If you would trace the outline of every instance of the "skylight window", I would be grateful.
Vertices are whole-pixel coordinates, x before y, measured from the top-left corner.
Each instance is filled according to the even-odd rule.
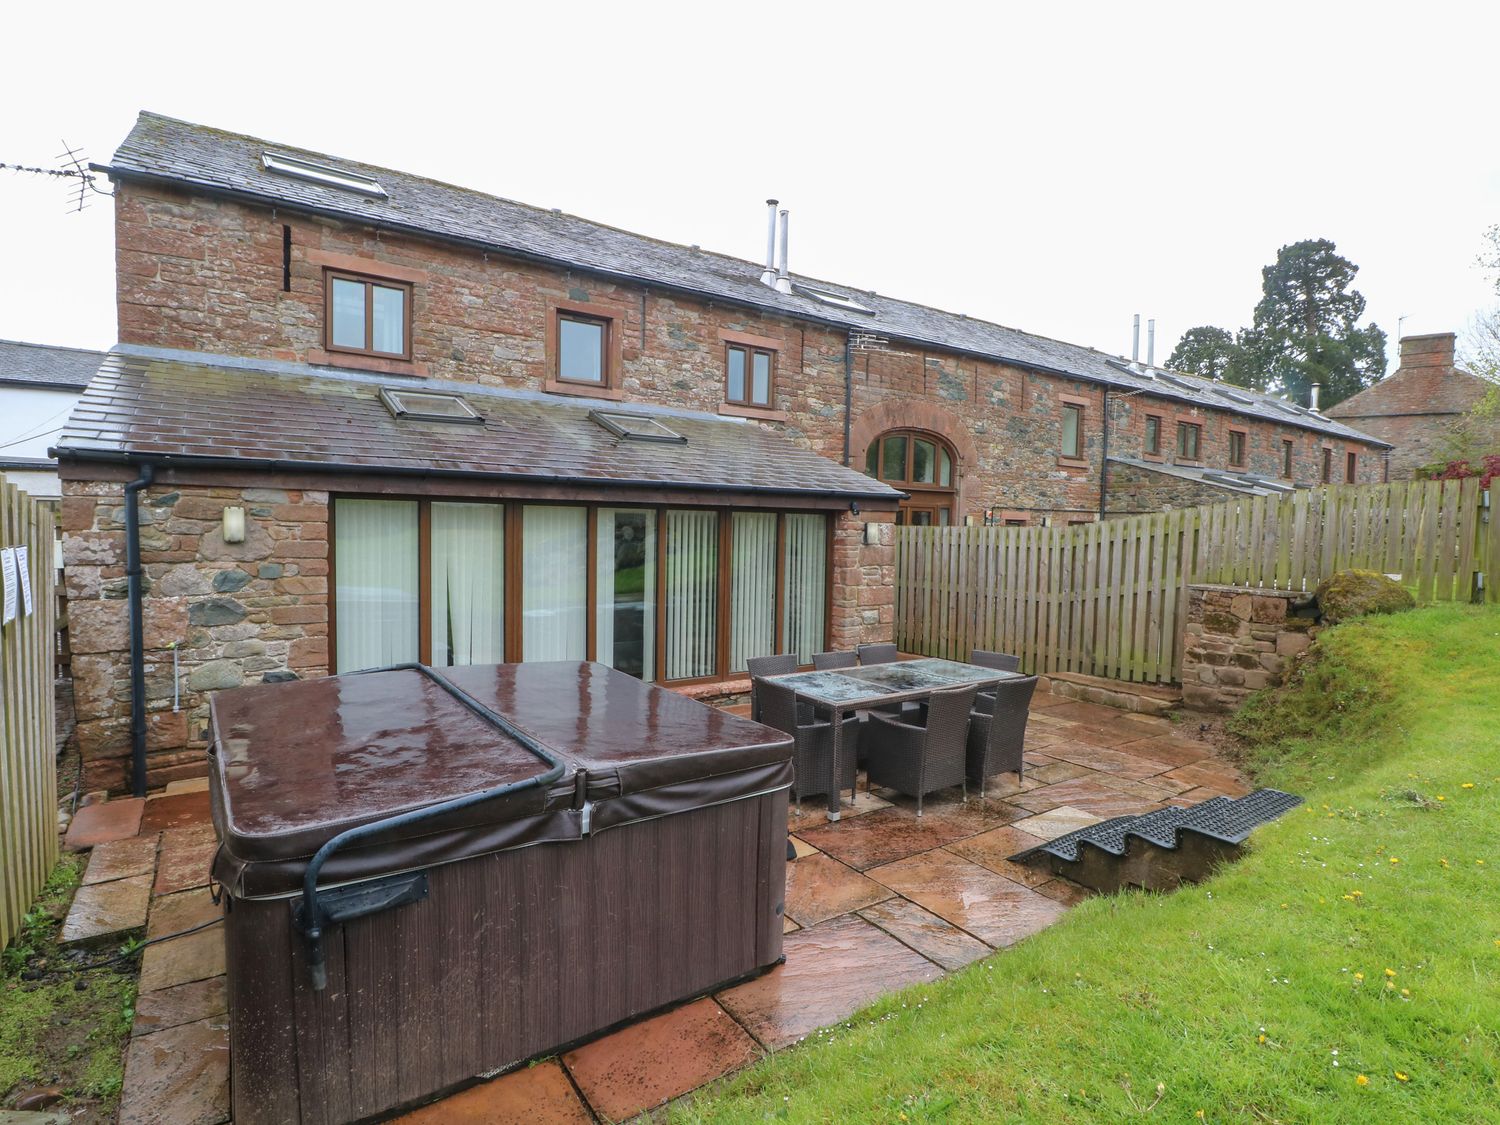
[[[1249,396],[1220,385],[1216,385],[1211,389],[1220,396],[1239,403],[1249,405],[1253,404],[1254,400]]]
[[[1192,382],[1164,372],[1159,372],[1158,378],[1180,389],[1187,391],[1198,391],[1200,388]]]
[[[614,412],[590,411],[589,418],[619,438],[629,440],[685,444],[687,439],[660,422],[648,417]]]
[[[388,193],[374,179],[299,158],[265,151],[262,155],[263,168],[270,172],[315,183],[349,192],[384,199]]]
[[[823,304],[871,315],[873,316],[874,310],[860,303],[851,297],[836,293],[799,284],[794,286],[794,291],[799,294],[810,298]]]
[[[463,423],[483,423],[483,418],[459,395],[386,388],[381,388],[380,398],[392,415],[399,419]]]

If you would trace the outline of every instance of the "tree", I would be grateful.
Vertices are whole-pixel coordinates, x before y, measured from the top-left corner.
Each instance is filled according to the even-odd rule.
[[[1385,373],[1385,334],[1377,325],[1358,326],[1367,305],[1363,296],[1351,287],[1358,267],[1337,253],[1332,240],[1305,240],[1280,248],[1275,264],[1263,268],[1263,295],[1254,312],[1253,327],[1242,333],[1244,377],[1255,377],[1264,388],[1287,394],[1296,402],[1306,402],[1313,382],[1322,385],[1321,403],[1328,407],[1373,384]]]
[[[1227,330],[1213,326],[1199,326],[1186,330],[1166,362],[1168,368],[1212,379],[1223,379],[1238,360],[1238,349],[1233,337]]]

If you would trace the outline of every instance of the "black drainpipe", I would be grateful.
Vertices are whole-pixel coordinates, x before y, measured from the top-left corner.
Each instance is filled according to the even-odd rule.
[[[1105,388],[1102,395],[1102,414],[1103,418],[1099,504],[1099,520],[1107,519],[1108,459],[1109,453],[1109,389]]]
[[[130,656],[132,792],[137,798],[146,795],[146,732],[141,553],[139,539],[139,493],[153,482],[154,467],[150,462],[140,465],[140,476],[125,485],[126,562]]]
[[[852,393],[853,377],[853,357],[852,334],[848,334],[846,338],[844,357],[845,376],[844,401],[843,465],[848,467],[851,462]]]

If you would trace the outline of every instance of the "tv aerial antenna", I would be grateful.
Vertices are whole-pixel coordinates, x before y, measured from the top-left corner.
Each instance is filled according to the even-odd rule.
[[[71,181],[67,194],[68,204],[67,211],[75,213],[85,210],[89,205],[91,195],[96,194],[108,197],[113,194],[98,187],[96,174],[90,170],[82,150],[73,147],[63,140],[64,151],[53,158],[60,166],[51,168],[31,166],[8,162],[0,162],[0,169],[20,173],[58,178]]]
[[[849,336],[851,350],[858,353],[870,353],[902,357],[913,357],[914,353],[907,352],[892,347],[889,338],[870,332],[852,331]]]

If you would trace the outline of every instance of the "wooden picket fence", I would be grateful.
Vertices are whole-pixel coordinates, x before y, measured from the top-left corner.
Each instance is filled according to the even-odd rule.
[[[1475,478],[1463,481],[1424,481],[1322,488],[1065,527],[901,527],[897,536],[896,641],[904,651],[965,660],[974,647],[1017,653],[1028,671],[1078,673],[1133,681],[1174,682],[1180,675],[1188,585],[1206,583],[1281,590],[1312,590],[1323,577],[1350,567],[1400,575],[1420,602],[1470,600],[1480,591],[1492,601],[1500,601],[1500,520],[1490,519],[1490,497]]]
[[[56,613],[53,512],[4,480],[0,473],[0,547],[28,546],[33,613],[26,615],[22,606],[16,618],[0,628],[0,947],[17,933],[26,910],[58,858],[53,679]]]

